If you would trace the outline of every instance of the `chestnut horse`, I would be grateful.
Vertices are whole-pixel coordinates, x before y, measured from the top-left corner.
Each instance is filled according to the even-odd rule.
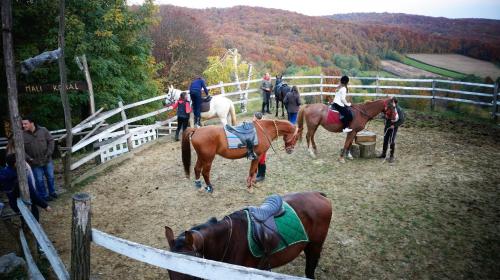
[[[360,104],[353,104],[351,110],[355,113],[349,127],[353,130],[348,133],[339,159],[341,162],[345,162],[344,157],[348,152],[357,133],[365,128],[367,122],[372,119],[380,113],[383,112],[391,119],[393,119],[395,115],[395,106],[393,98],[386,98]],[[343,128],[342,123],[327,123],[327,119],[329,107],[327,105],[318,103],[303,106],[300,110],[298,116],[299,139],[302,139],[302,132],[304,128],[304,118],[307,125],[307,131],[306,136],[308,149],[312,157],[317,156],[317,148],[314,139],[315,132],[320,125],[330,132],[341,132]]]
[[[208,126],[197,128],[187,128],[183,134],[182,145],[182,159],[186,176],[189,178],[191,161],[191,142],[197,154],[197,161],[194,168],[195,174],[195,187],[201,188],[200,174],[203,175],[206,186],[206,191],[211,192],[213,187],[210,181],[210,171],[216,154],[229,159],[237,159],[244,158],[247,154],[246,147],[235,149],[229,149],[225,132],[223,127],[217,126]],[[297,133],[298,129],[288,121],[280,120],[257,120],[253,122],[256,129],[258,140],[258,145],[254,147],[254,151],[258,158],[252,161],[247,179],[247,186],[250,193],[255,184],[255,180],[259,159],[271,146],[271,141],[283,135],[286,152],[290,154],[293,150],[297,140]]]
[[[295,211],[300,219],[309,238],[309,242],[300,242],[290,246],[267,257],[264,261],[260,258],[254,257],[250,251],[247,240],[247,216],[243,210],[237,211],[225,217],[218,222],[214,217],[204,224],[196,226],[189,230],[182,233],[175,239],[172,229],[166,226],[165,233],[171,251],[194,256],[237,265],[256,268],[263,268],[261,263],[266,263],[266,269],[281,266],[293,260],[304,250],[306,258],[305,275],[309,278],[314,278],[314,273],[318,263],[323,244],[327,236],[332,214],[332,207],[331,203],[324,194],[317,192],[305,192],[289,194],[282,197]],[[198,279],[194,277],[169,270],[169,275],[171,280],[188,279]]]

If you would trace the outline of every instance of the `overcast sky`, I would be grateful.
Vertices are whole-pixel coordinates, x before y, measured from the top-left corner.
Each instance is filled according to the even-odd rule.
[[[155,0],[155,4],[170,4],[178,6],[193,8],[224,7],[230,7],[239,5],[254,6],[283,9],[314,16],[358,12],[379,12],[402,13],[439,17],[439,16],[451,18],[481,18],[500,19],[500,0],[398,0],[394,1],[390,0],[345,0],[341,1],[335,0],[300,0],[296,1],[288,0],[254,0],[250,1],[234,0]],[[127,0],[128,4],[142,4],[144,0]]]

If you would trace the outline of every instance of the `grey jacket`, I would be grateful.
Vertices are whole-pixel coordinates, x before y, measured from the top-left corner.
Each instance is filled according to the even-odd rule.
[[[25,149],[27,161],[33,166],[43,166],[50,162],[51,158],[54,148],[54,141],[49,131],[45,127],[37,126],[34,132],[26,131],[23,133]]]
[[[263,80],[261,85],[262,95],[267,94],[265,93],[270,94],[271,92],[272,84],[270,80],[269,81],[267,80]],[[269,90],[266,90],[267,89]]]

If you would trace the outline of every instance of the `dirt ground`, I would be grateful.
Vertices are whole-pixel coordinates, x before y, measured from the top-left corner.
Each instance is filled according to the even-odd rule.
[[[316,274],[318,279],[393,279],[464,278],[487,279],[497,278],[500,273],[500,176],[498,170],[500,162],[500,152],[498,148],[500,132],[497,126],[469,124],[412,113],[399,132],[395,164],[384,163],[378,159],[358,159],[342,164],[336,160],[345,136],[326,132],[323,128],[318,130],[319,157],[313,161],[309,156],[302,142],[290,156],[283,151],[283,140],[273,142],[278,153],[268,153],[268,175],[252,195],[245,190],[245,181],[249,165],[246,159],[232,161],[217,157],[212,168],[212,175],[215,191],[213,195],[195,192],[192,179],[185,179],[181,165],[180,143],[165,139],[93,179],[80,189],[92,195],[92,224],[93,228],[136,242],[163,249],[167,248],[163,227],[168,224],[177,234],[214,216],[218,218],[249,205],[259,205],[269,194],[316,190],[326,193],[333,205],[333,215],[328,236]],[[167,279],[167,272],[92,245],[92,274],[97,279]],[[53,204],[54,212],[42,214],[42,224],[65,262],[69,266],[71,215],[71,194],[65,194]],[[305,259],[302,253],[294,262],[272,271],[300,276],[304,275]],[[381,150],[382,121],[375,120],[368,124],[368,129],[378,134],[377,151]]]
[[[390,60],[381,60],[381,65],[383,70],[393,74],[401,77],[414,78],[426,77],[433,78],[437,78],[442,77],[436,74],[407,65],[396,61]]]

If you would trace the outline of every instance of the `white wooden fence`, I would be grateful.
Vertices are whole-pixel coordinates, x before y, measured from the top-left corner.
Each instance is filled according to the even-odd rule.
[[[126,118],[126,110],[153,103],[158,104],[167,97],[163,95],[130,104],[125,105],[106,112],[99,111],[76,126],[72,130],[73,134],[85,135],[79,142],[74,144],[69,152],[76,153],[87,147],[92,147],[85,150],[93,150],[95,146],[100,148],[87,154],[71,164],[71,171],[98,157],[104,162],[125,153],[134,148],[157,138],[159,127],[165,127],[170,132],[175,129],[175,117],[155,124],[128,130],[128,126],[171,110],[171,107],[163,108],[132,118]],[[380,97],[393,96],[400,98],[421,99],[429,100],[432,108],[437,100],[490,107],[493,118],[500,116],[498,109],[498,84],[471,83],[436,79],[412,79],[369,77],[351,77],[350,96]],[[333,89],[339,85],[328,81],[338,81],[341,76],[298,76],[282,77],[285,81],[300,88],[301,96],[320,96],[322,101],[324,96],[333,95]],[[254,79],[240,82],[224,83],[208,86],[209,89],[218,89],[222,95],[232,99],[234,104],[246,103],[255,100],[260,100],[260,87],[261,79]],[[111,117],[122,114],[122,120],[112,124],[104,125]],[[238,90],[237,85],[245,85],[246,90]],[[5,139],[0,139],[0,150],[4,145]],[[65,130],[58,130],[59,135]],[[130,149],[128,143],[133,143]],[[105,144],[98,144],[106,140]],[[397,94],[393,93],[397,89]],[[391,90],[391,94],[386,93]],[[226,92],[228,89],[233,91]],[[100,127],[101,131],[97,132]]]

